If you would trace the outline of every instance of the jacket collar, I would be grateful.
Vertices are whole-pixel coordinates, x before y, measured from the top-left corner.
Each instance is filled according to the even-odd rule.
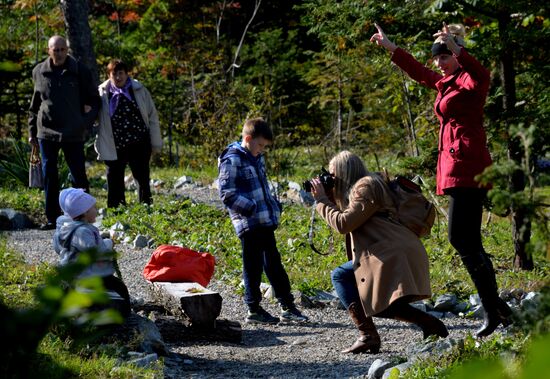
[[[67,71],[74,73],[74,74],[78,74],[78,64],[76,60],[76,59],[69,55],[67,57],[64,65]],[[51,58],[48,57],[43,63],[41,66],[41,72],[42,74],[46,73],[50,73],[53,72],[52,63]]]
[[[144,85],[140,82],[132,78],[131,77],[132,89],[134,90],[138,90],[142,88],[143,86]],[[110,80],[108,79],[99,85],[99,89],[104,92],[106,92],[107,85],[109,84]]]
[[[463,70],[459,67],[453,74],[442,78],[436,84],[437,89],[441,92],[442,91],[451,83],[456,80],[458,76],[462,73]]]

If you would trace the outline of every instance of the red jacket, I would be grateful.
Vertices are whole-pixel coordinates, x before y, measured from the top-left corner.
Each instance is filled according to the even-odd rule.
[[[437,194],[442,195],[445,189],[456,187],[479,187],[479,183],[473,178],[493,163],[487,147],[486,135],[483,126],[483,109],[488,91],[490,80],[489,72],[463,48],[459,56],[455,56],[460,67],[455,74],[445,77],[438,73],[429,69],[417,61],[407,52],[399,48],[392,54],[392,61],[405,71],[413,79],[425,86],[437,90],[438,94],[433,107],[440,122],[437,173]]]

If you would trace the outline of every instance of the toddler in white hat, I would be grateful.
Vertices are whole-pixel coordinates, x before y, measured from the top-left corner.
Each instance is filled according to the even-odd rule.
[[[99,253],[99,258],[85,269],[78,277],[101,276],[105,289],[116,292],[124,303],[123,316],[127,315],[130,311],[129,294],[127,288],[120,278],[115,277],[115,262],[113,258],[113,240],[106,238],[102,238],[98,228],[93,225],[97,216],[96,199],[82,189],[76,188],[67,188],[60,192],[59,203],[64,214],[57,219],[55,232],[53,238],[54,249],[60,256],[60,265],[65,265],[77,260],[79,253],[87,250],[94,249]]]

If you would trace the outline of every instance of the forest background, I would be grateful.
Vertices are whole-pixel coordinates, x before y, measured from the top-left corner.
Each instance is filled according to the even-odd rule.
[[[431,36],[445,23],[461,22],[468,28],[467,49],[491,71],[491,88],[485,109],[485,125],[494,164],[483,176],[493,183],[491,213],[505,216],[484,230],[488,251],[494,255],[502,288],[523,287],[544,292],[544,305],[534,319],[528,332],[548,334],[548,262],[550,251],[548,223],[550,114],[549,63],[550,21],[546,1],[447,0],[353,1],[306,0],[302,1],[120,0],[91,1],[81,0],[0,0],[0,201],[20,210],[42,211],[40,191],[26,189],[28,163],[27,120],[32,87],[31,68],[47,57],[47,39],[54,34],[68,35],[73,55],[89,65],[99,83],[107,78],[104,69],[111,58],[121,58],[133,67],[130,75],[146,84],[158,108],[166,148],[153,162],[155,173],[207,172],[210,180],[215,176],[217,156],[229,141],[238,139],[242,122],[248,117],[262,115],[273,125],[276,136],[276,147],[268,152],[269,171],[284,188],[287,180],[309,179],[340,149],[350,149],[364,157],[372,171],[388,167],[392,173],[419,174],[425,179],[427,192],[433,192],[437,150],[438,123],[432,109],[435,93],[417,84],[390,63],[389,54],[369,41],[377,21],[392,40],[412,53],[419,61],[430,65]],[[192,248],[235,238],[227,217],[219,211],[167,197],[156,201],[152,210],[135,205],[115,217],[104,218],[107,227],[119,219],[133,226],[135,232],[151,232],[146,225],[153,225],[156,239],[168,243],[175,229]],[[336,265],[337,254],[321,259],[312,255],[304,240],[308,210],[291,206],[285,210],[285,225],[279,231],[288,253],[285,257],[290,276],[300,289],[326,288],[330,269]],[[431,256],[434,293],[455,292],[465,296],[472,292],[465,272],[453,263],[457,259],[446,241],[444,220],[438,220],[433,235],[424,241]],[[0,233],[1,303],[18,306],[31,303],[28,287],[40,287],[44,280],[36,267],[23,269]],[[522,350],[529,340],[520,333],[517,338],[491,339],[479,349],[477,345],[421,368],[420,378],[440,378],[441,367],[457,365],[476,355],[497,358],[512,345],[521,362],[549,346],[533,347],[532,354]],[[238,243],[217,246],[229,278],[239,278]],[[115,364],[99,361],[89,377],[97,377]],[[104,166],[95,164],[91,178],[94,189],[103,187],[97,174]],[[59,357],[56,339],[42,347],[51,357]],[[514,266],[531,272],[509,270],[511,245],[514,252]],[[96,160],[91,141],[86,148],[90,163]],[[205,226],[199,234],[193,222],[200,216]],[[527,368],[522,378],[539,378],[540,369],[530,377]],[[74,364],[76,372],[82,365],[79,355]],[[328,243],[319,238],[320,247],[326,248]],[[438,198],[444,211],[445,198]],[[20,330],[34,330],[22,324]],[[460,377],[474,378],[469,372]],[[20,355],[26,365],[27,354]]]
[[[368,42],[377,21],[395,42],[429,65],[432,34],[445,23],[461,22],[468,28],[467,48],[492,72],[492,85],[486,108],[486,130],[495,165],[484,177],[497,185],[490,195],[497,212],[511,212],[516,268],[533,269],[531,238],[532,223],[536,218],[547,229],[546,203],[536,188],[545,184],[543,172],[548,163],[549,118],[548,53],[550,23],[546,1],[441,0],[391,1],[384,2],[311,0],[278,2],[262,0],[247,1],[119,0],[102,1],[2,0],[0,22],[0,128],[2,136],[25,142],[27,112],[32,89],[31,68],[46,57],[48,38],[54,34],[68,35],[73,54],[88,64],[99,82],[106,78],[104,68],[111,58],[121,58],[132,66],[132,75],[150,88],[159,112],[168,151],[155,163],[196,168],[215,165],[217,156],[227,143],[237,138],[245,117],[262,115],[274,126],[277,148],[270,160],[271,171],[279,177],[310,175],[336,151],[344,148],[351,149],[368,158],[371,169],[379,170],[398,161],[401,172],[422,174],[433,187],[437,149],[438,123],[432,109],[435,93],[410,80],[390,62],[388,53]],[[297,154],[307,155],[312,146],[325,152],[319,161],[311,154],[310,172],[302,173],[295,163]],[[307,148],[290,154],[286,149],[297,146]]]

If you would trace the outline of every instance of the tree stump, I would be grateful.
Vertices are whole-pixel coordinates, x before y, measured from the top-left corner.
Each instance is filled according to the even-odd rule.
[[[183,322],[185,326],[191,326],[202,329],[214,329],[216,325],[216,319],[219,315],[221,311],[222,299],[221,295],[204,287],[197,283],[185,282],[186,283],[164,282],[149,282],[151,290],[156,302],[166,308],[170,313]]]

